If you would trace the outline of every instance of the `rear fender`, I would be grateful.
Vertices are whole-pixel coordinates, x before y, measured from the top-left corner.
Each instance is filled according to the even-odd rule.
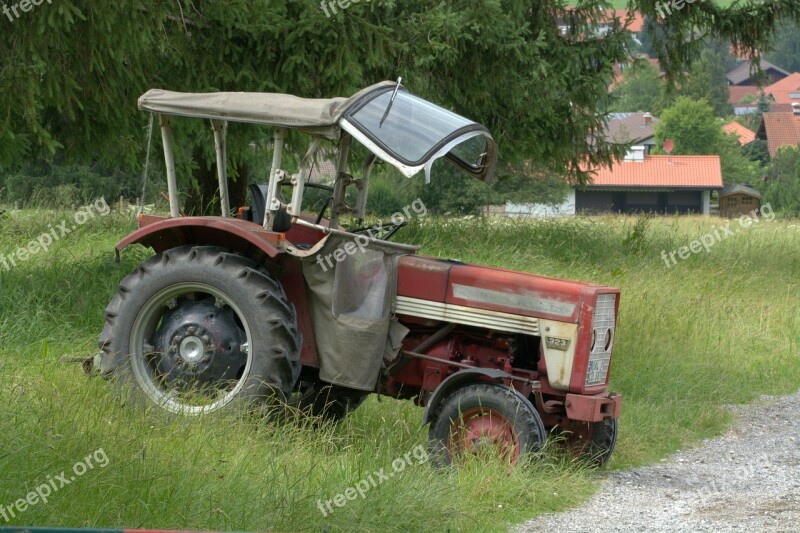
[[[188,217],[172,218],[144,215],[140,218],[140,228],[116,244],[117,258],[121,251],[135,243],[151,248],[157,253],[183,245],[217,246],[242,254],[267,268],[282,284],[288,299],[295,307],[297,315],[297,325],[303,338],[300,362],[307,366],[318,367],[319,364],[307,296],[300,263],[297,259],[285,253],[285,234],[265,230],[258,224],[238,219],[217,217]]]
[[[285,234],[265,230],[259,225],[251,222],[232,218],[212,217],[189,217],[169,218],[143,215],[140,220],[140,228],[118,242],[116,246],[117,254],[132,244],[139,244],[151,248],[158,253],[165,250],[185,245],[218,246],[239,252],[246,256],[256,259],[262,254],[273,259],[284,252]]]

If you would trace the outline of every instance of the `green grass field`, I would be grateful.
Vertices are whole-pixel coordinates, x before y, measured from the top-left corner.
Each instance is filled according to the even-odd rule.
[[[95,218],[7,272],[0,261],[0,506],[9,506],[65,471],[69,478],[73,464],[101,449],[108,460],[23,511],[7,522],[12,525],[203,529],[253,531],[415,531],[501,531],[532,516],[577,505],[596,490],[598,473],[554,455],[527,467],[510,471],[501,465],[475,462],[456,472],[435,471],[426,464],[415,464],[325,517],[316,502],[332,498],[426,442],[426,430],[420,427],[421,410],[408,402],[372,398],[339,426],[318,428],[300,418],[282,425],[235,414],[195,420],[168,420],[155,412],[117,406],[103,380],[86,378],[77,366],[58,363],[61,357],[94,354],[104,308],[119,281],[149,253],[142,249],[125,251],[120,265],[113,262],[113,244],[134,227],[131,221],[115,214]],[[424,253],[501,267],[618,286],[623,290],[612,375],[613,388],[624,394],[620,440],[609,468],[618,469],[651,462],[722,431],[732,423],[724,405],[751,401],[759,395],[791,393],[800,387],[800,314],[796,298],[800,268],[800,223],[763,221],[668,269],[659,252],[673,250],[726,223],[720,219],[603,217],[539,222],[428,219],[404,229],[402,239],[424,245]],[[74,213],[22,211],[0,216],[0,254],[7,256]]]

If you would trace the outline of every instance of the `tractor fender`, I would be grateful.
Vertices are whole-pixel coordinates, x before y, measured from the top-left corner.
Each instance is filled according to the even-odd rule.
[[[127,236],[116,244],[117,257],[123,249],[133,244],[141,244],[152,249],[157,253],[184,245],[218,246],[240,252],[249,257],[254,257],[261,253],[273,258],[283,253],[284,234],[265,230],[258,224],[233,218],[211,217],[188,217],[168,218],[145,216],[140,224],[140,228]]]
[[[498,381],[511,378],[512,376],[503,370],[487,368],[472,368],[458,371],[448,377],[440,383],[431,396],[426,405],[423,417],[423,426],[430,423],[432,415],[437,409],[439,405],[451,392],[464,385],[483,380],[483,378],[488,378],[492,381]]]

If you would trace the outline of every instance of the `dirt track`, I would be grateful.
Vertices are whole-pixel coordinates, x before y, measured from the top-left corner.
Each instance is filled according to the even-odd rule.
[[[751,405],[734,407],[739,418],[733,429],[723,436],[705,441],[696,448],[679,452],[656,465],[610,474],[598,494],[581,507],[568,512],[540,517],[522,525],[516,530],[522,533],[562,531],[577,532],[641,531],[704,532],[750,531],[757,532],[800,532],[800,393],[785,397],[765,397]]]

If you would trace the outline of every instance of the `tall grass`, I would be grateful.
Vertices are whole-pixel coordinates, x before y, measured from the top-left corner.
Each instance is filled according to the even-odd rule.
[[[93,470],[13,519],[10,524],[25,525],[299,531],[446,531],[499,531],[527,518],[577,504],[595,490],[595,473],[554,455],[523,469],[508,470],[500,465],[474,462],[457,471],[435,471],[426,464],[415,464],[325,517],[318,506],[382,468],[426,441],[420,410],[409,402],[373,398],[338,426],[315,425],[299,417],[282,423],[233,414],[188,421],[163,418],[157,411],[129,409],[114,402],[104,381],[84,377],[78,367],[59,364],[59,357],[94,354],[103,311],[118,282],[149,253],[143,249],[125,251],[120,265],[113,262],[113,243],[131,230],[133,222],[116,214],[94,220],[8,272],[0,265],[0,505],[7,506],[100,447],[111,461],[106,468]],[[399,236],[424,246],[423,253],[518,270],[618,286],[622,289],[621,313],[612,372],[613,388],[624,394],[620,442],[610,467],[619,468],[658,460],[669,452],[722,431],[730,421],[723,405],[748,401],[760,394],[790,392],[800,385],[797,351],[800,317],[793,296],[797,287],[799,226],[786,222],[762,223],[668,269],[659,256],[707,232],[713,220],[697,218],[600,218],[553,221],[425,220],[404,229]],[[0,217],[0,254],[9,254],[72,213],[18,212]]]

